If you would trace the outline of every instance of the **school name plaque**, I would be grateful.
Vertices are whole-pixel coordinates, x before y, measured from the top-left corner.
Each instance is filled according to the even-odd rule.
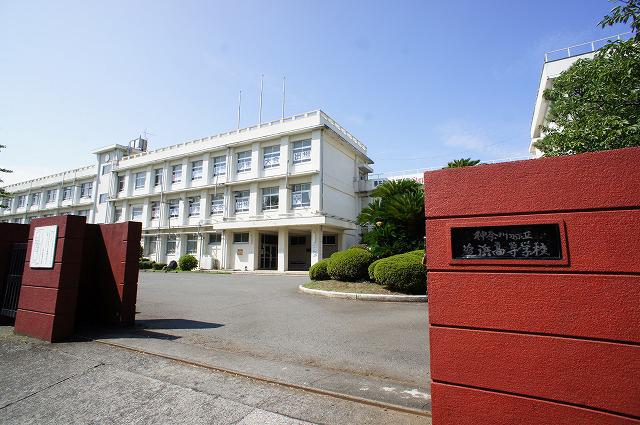
[[[31,255],[30,256],[30,268],[53,268],[54,262],[57,239],[57,235],[58,225],[52,225],[50,226],[44,226],[36,227],[34,230]]]
[[[561,241],[559,224],[531,224],[527,225],[516,225],[451,228],[452,259],[494,260],[499,259],[544,260],[558,260],[562,259]]]

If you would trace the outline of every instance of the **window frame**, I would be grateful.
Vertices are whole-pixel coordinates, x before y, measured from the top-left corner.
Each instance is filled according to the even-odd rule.
[[[226,155],[219,155],[221,156],[217,156],[213,157],[212,176],[215,176],[226,175],[226,167],[227,159]],[[221,171],[217,171],[218,169],[222,169]],[[216,160],[221,159],[221,162]]]
[[[57,199],[57,189],[50,189],[46,191],[46,204],[49,204],[55,202]]]
[[[272,187],[262,188],[262,211],[270,211],[279,209],[279,187],[275,186],[277,187]],[[274,193],[264,193],[267,191],[275,191]],[[275,204],[274,206],[273,199],[275,196]]]
[[[222,239],[222,234],[220,233],[209,233],[207,244],[210,246],[217,246],[221,245]],[[215,236],[215,241],[212,241],[212,236]]]
[[[176,254],[177,250],[177,237],[174,235],[168,235],[167,238],[165,249],[165,255],[172,255]],[[170,251],[170,246],[174,247]]]
[[[80,187],[80,199],[91,199],[92,195],[93,186],[93,182],[85,182],[87,183],[82,183]]]
[[[187,199],[188,207],[187,209],[188,217],[199,217],[200,215],[201,196],[197,196],[188,197]]]
[[[210,214],[212,215],[216,215],[223,214],[224,212],[224,194],[212,194],[210,204]],[[220,207],[219,211],[215,210],[214,209],[214,204],[217,206],[219,203]]]
[[[234,232],[233,235],[233,244],[246,244],[250,243],[250,236],[249,232]],[[246,235],[246,240],[244,240],[245,238],[239,236],[243,236]]]
[[[159,220],[160,218],[161,212],[160,205],[160,201],[152,201],[150,202],[151,214],[151,220]]]
[[[141,205],[135,205],[131,207],[131,211],[130,218],[131,216],[131,221],[142,221],[143,219],[143,206]],[[136,214],[135,214],[139,209],[139,217],[141,218],[136,218]]]
[[[135,172],[134,189],[136,190],[140,189],[144,189],[144,188],[146,181],[146,172],[142,171],[144,172]]]
[[[182,180],[182,164],[175,164],[177,165],[172,165],[172,176],[171,183],[174,184],[180,183]]]
[[[263,148],[263,168],[265,169],[276,168],[280,166],[280,153],[281,151],[279,143],[278,145],[274,145],[268,146]]]
[[[298,184],[293,184],[291,192],[291,208],[293,209],[302,208],[306,208],[310,207],[311,195],[311,183],[300,183]],[[301,200],[302,201],[300,204],[296,204],[294,201],[296,194],[300,194]],[[307,195],[309,201],[305,202],[304,201],[305,192]],[[303,186],[309,187],[306,190]]]
[[[154,169],[154,187],[162,186],[163,180],[163,171],[165,171],[161,168],[158,168]]]
[[[311,150],[312,148],[311,143],[311,139],[306,139],[292,142],[292,164],[299,164],[309,162],[311,161]],[[296,154],[300,155],[298,159],[296,159]],[[308,155],[304,154],[308,151]]]
[[[197,253],[198,243],[198,237],[196,233],[189,233],[186,235],[186,239],[185,254],[190,254],[192,255]],[[192,246],[193,250],[190,249],[191,244],[195,244]]]
[[[250,191],[248,190],[242,190],[240,191],[234,191],[234,212],[237,213],[244,213],[249,212],[250,208]],[[246,209],[238,209],[238,203],[240,199],[245,200],[246,198]],[[246,193],[246,196],[239,196],[239,194],[243,194]]]
[[[201,160],[191,161],[191,181],[200,180],[203,178],[203,161]],[[195,165],[198,164],[199,162],[199,165]]]
[[[250,172],[252,168],[252,150],[246,150],[248,151],[237,152],[236,157],[237,158],[236,165],[236,171],[238,174],[243,173]],[[241,168],[241,164],[246,164]]]
[[[169,218],[179,218],[180,216],[180,199],[171,199],[168,201],[169,213]],[[177,211],[176,215],[173,215],[173,208],[174,206],[176,211]]]

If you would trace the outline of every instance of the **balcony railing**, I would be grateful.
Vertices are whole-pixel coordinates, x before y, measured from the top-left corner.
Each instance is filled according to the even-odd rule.
[[[555,50],[545,53],[545,63],[564,59],[580,55],[591,53],[596,51],[603,47],[610,42],[615,41],[625,41],[632,38],[632,32],[627,32],[612,36],[584,43],[574,45],[564,48]]]

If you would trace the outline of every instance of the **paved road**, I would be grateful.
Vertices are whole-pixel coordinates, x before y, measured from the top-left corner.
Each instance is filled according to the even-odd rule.
[[[427,425],[431,423],[430,418],[398,412],[248,379],[113,347],[96,342],[78,341],[53,344],[13,335],[13,328],[0,325],[0,424],[78,424],[83,423],[134,424],[183,424],[300,425],[312,423],[335,424],[388,424]]]
[[[145,329],[183,337],[193,344],[239,353],[248,353],[259,357],[341,371],[378,378],[388,378],[421,388],[428,388],[429,377],[427,304],[421,303],[386,303],[331,299],[298,293],[297,286],[307,281],[306,276],[215,274],[169,274],[140,272],[137,311],[137,319]]]

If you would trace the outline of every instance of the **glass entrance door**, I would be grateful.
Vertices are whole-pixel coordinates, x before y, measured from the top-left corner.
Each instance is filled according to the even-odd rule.
[[[265,270],[277,270],[278,243],[278,239],[277,235],[261,234],[260,237],[260,251],[259,268]]]

